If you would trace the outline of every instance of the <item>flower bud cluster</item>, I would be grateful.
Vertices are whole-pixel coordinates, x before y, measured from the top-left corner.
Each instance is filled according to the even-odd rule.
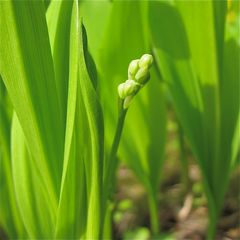
[[[140,59],[137,59],[130,62],[128,69],[128,80],[127,80],[123,83],[121,83],[118,87],[118,93],[120,98],[124,100],[124,109],[128,108],[132,99],[141,88],[147,83],[150,78],[150,75],[149,70],[153,62],[153,58],[152,55],[148,54],[144,54]]]

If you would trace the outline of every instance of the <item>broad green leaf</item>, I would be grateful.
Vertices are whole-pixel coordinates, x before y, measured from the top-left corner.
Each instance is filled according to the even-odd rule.
[[[104,145],[104,128],[102,111],[94,85],[96,81],[96,75],[95,80],[89,77],[94,75],[93,74],[94,69],[89,68],[91,65],[86,62],[89,58],[89,54],[87,46],[87,38],[85,29],[82,24],[80,31],[80,50],[78,75],[79,79],[80,93],[80,103],[82,104],[82,108],[81,118],[83,122],[81,126],[83,133],[81,137],[81,144],[84,156],[84,161],[86,169],[87,189],[87,197],[88,207],[87,220],[86,239],[99,238],[101,223],[103,220],[101,215],[102,201],[102,181]],[[89,141],[89,145],[85,143]]]
[[[229,3],[226,20],[225,29],[224,61],[223,77],[220,85],[221,105],[222,129],[222,145],[221,149],[224,150],[225,148],[225,142],[229,148],[228,144],[231,143],[232,145],[232,166],[234,166],[239,152],[239,145],[240,141],[239,130],[240,122],[239,111],[240,83],[238,78],[239,74],[240,58],[240,38],[238,33],[239,31],[239,19],[240,15],[239,10],[240,3],[236,1]],[[231,108],[229,106],[231,102]],[[226,130],[229,129],[229,131]]]
[[[205,146],[206,129],[204,126],[203,116],[205,116],[204,108],[203,95],[199,81],[199,77],[196,73],[194,63],[192,60],[191,50],[188,44],[188,38],[182,18],[175,6],[161,2],[151,2],[149,9],[149,19],[153,43],[158,63],[162,76],[167,83],[175,104],[177,113],[194,153],[200,158],[199,163],[202,169],[206,169],[203,174],[210,182],[206,183],[211,185],[212,181],[211,180],[210,167],[205,155],[208,154],[208,146],[206,149]],[[177,42],[174,40],[178,39]]]
[[[36,163],[41,172],[46,191],[53,202],[56,201],[56,194],[59,189],[59,181],[61,174],[62,163],[63,135],[63,121],[60,113],[53,68],[50,46],[48,36],[43,3],[41,1],[35,2],[28,1],[20,2],[5,1],[1,3],[1,50],[1,61],[0,70],[14,108],[22,125],[27,144],[31,153],[37,161]]]
[[[15,194],[20,213],[28,234],[28,237],[33,238],[52,238],[55,224],[56,216],[56,205],[51,205],[47,198],[46,191],[42,183],[39,170],[37,169],[36,164],[32,156],[29,152],[26,144],[25,137],[23,131],[16,114],[14,114],[13,119],[11,141],[12,169],[12,173],[14,182]]]
[[[224,43],[224,33],[226,6],[225,1],[206,1],[202,2],[194,1],[190,2],[176,1],[176,6],[160,2],[150,2],[149,16],[151,32],[159,67],[164,79],[168,83],[168,87],[173,97],[176,110],[184,130],[192,148],[198,159],[202,172],[205,189],[209,202],[210,220],[209,237],[212,238],[214,234],[214,230],[218,214],[223,203],[223,198],[228,183],[232,157],[231,155],[233,138],[237,123],[239,108],[239,101],[237,101],[239,94],[239,90],[237,76],[237,72],[239,60],[239,50],[235,40],[228,38],[228,42]],[[234,65],[230,59],[230,56],[234,58]],[[192,97],[186,97],[192,95]]]
[[[216,168],[216,190],[219,183],[223,186],[219,191],[220,199],[223,200],[219,203],[220,207],[223,204],[224,196],[228,183],[229,176],[230,172],[230,168],[236,159],[239,146],[239,114],[240,104],[239,100],[240,96],[239,68],[240,64],[240,47],[237,43],[237,40],[233,38],[229,38],[228,40],[225,40],[223,51],[224,52],[223,59],[223,68],[221,68],[221,78],[219,82],[220,86],[220,100],[221,138],[219,151],[220,151],[219,155],[221,156],[218,166]],[[232,151],[232,147],[235,143],[236,147],[236,150]],[[226,173],[224,177],[222,175],[223,171]]]
[[[98,59],[102,52],[107,51],[109,50],[107,49],[102,48],[102,43],[104,36],[106,32],[106,27],[109,20],[110,15],[112,7],[113,4],[109,1],[106,0],[102,1],[91,1],[86,0],[88,1],[80,1],[80,9],[81,17],[83,18],[83,22],[86,27],[88,31],[88,43],[90,51],[92,54],[94,59]]]
[[[201,85],[201,89],[204,105],[203,121],[205,134],[204,147],[207,150],[205,154],[205,159],[208,163],[208,167],[204,170],[209,172],[208,180],[215,198],[217,209],[220,209],[223,201],[223,193],[225,192],[228,181],[228,174],[230,169],[231,153],[231,146],[233,134],[236,125],[238,110],[237,98],[239,94],[237,88],[238,83],[236,75],[237,67],[233,64],[232,69],[228,71],[229,57],[229,51],[234,51],[233,49],[229,50],[229,46],[224,44],[224,33],[226,9],[226,1],[207,1],[202,4],[196,3],[188,4],[187,7],[180,3],[178,3],[179,8],[184,20],[189,40],[194,66]],[[239,52],[235,46],[236,56],[235,53],[233,62],[237,64]],[[228,107],[225,106],[231,102],[233,105],[227,118]],[[222,191],[218,190],[219,183],[222,187]],[[226,174],[222,176],[222,170],[226,170]],[[201,15],[205,22],[199,17]]]
[[[172,97],[176,112],[186,135],[188,137],[189,143],[195,155],[203,159],[203,161],[198,161],[202,169],[206,169],[208,164],[204,159],[204,148],[202,147],[204,140],[202,116],[203,112],[203,104],[202,95],[198,78],[195,72],[192,60],[186,32],[182,18],[174,5],[163,1],[157,1],[153,2],[149,2],[149,10],[148,14],[154,53],[156,58],[156,61],[161,73],[163,79],[166,83]],[[207,189],[210,201],[212,202],[211,192],[209,194],[209,185],[205,184]],[[204,172],[203,176],[204,180],[208,172]]]
[[[44,0],[45,9],[47,10],[51,1],[52,0]]]
[[[200,91],[196,76],[195,76],[190,56],[186,33],[180,16],[176,9],[172,5],[162,2],[156,2],[149,2],[149,21],[156,60],[162,75],[172,93],[173,98],[179,118],[184,126],[184,129],[187,133],[195,153],[197,152],[201,145],[203,139],[202,132],[201,119],[200,115],[203,110]],[[176,36],[179,37],[176,43]],[[190,114],[191,119],[187,118]]]
[[[19,187],[17,194],[17,198],[22,204],[18,203],[19,208],[23,219],[31,219],[37,223],[25,224],[29,235],[33,238],[47,236],[51,237],[55,219],[62,168],[64,133],[64,124],[63,117],[60,110],[60,105],[56,87],[53,64],[46,23],[44,6],[42,1],[33,2],[31,1],[18,2],[14,1],[0,2],[1,14],[0,18],[1,28],[1,43],[0,50],[1,54],[0,65],[0,71],[21,126],[25,140],[26,148],[23,143],[19,143],[19,152],[24,153],[27,147],[29,158],[25,153],[22,161],[24,161],[24,169],[21,164],[14,164],[15,180],[14,185]],[[42,185],[39,189],[32,185],[31,181],[26,182],[29,171],[37,180],[37,186]],[[31,213],[35,210],[34,203],[42,211],[41,215],[36,215],[34,219]],[[32,197],[32,205],[24,206],[23,201],[28,199],[29,195]],[[26,188],[29,192],[20,190],[23,184],[27,184]],[[44,222],[49,221],[48,227],[44,228]],[[41,216],[52,216],[45,219]],[[39,199],[33,199],[39,195]]]
[[[14,187],[12,177],[11,165],[10,152],[10,136],[11,122],[12,108],[9,101],[6,91],[1,78],[0,79],[0,130],[1,128],[0,135],[0,194],[1,198],[0,205],[0,224],[7,235],[11,238],[15,238],[19,237],[23,238],[27,236],[26,235],[24,227],[20,217],[14,193]]]
[[[60,109],[62,112],[63,118],[65,123],[67,107],[67,101],[68,79],[69,67],[67,63],[69,62],[69,50],[70,28],[71,13],[72,5],[72,1],[52,1],[47,11],[46,15],[49,35],[52,53],[54,66],[55,78],[58,96],[60,105]]]
[[[189,46],[195,72],[199,82],[200,82],[204,110],[202,116],[204,136],[204,141],[202,144],[205,155],[201,161],[208,162],[207,166],[204,170],[208,172],[208,181],[212,189],[215,182],[213,173],[218,160],[220,134],[219,130],[220,124],[219,113],[220,115],[219,98],[219,79],[218,58],[218,53],[220,54],[222,46],[220,42],[223,38],[222,29],[220,29],[225,27],[218,24],[224,22],[224,18],[221,17],[222,12],[220,3],[214,4],[213,1],[207,1],[202,4],[195,2],[185,5],[177,1],[177,5],[180,13],[183,19],[188,39]],[[218,21],[219,22],[215,22],[215,16]],[[217,29],[215,26],[221,26]],[[217,38],[217,36],[221,36],[221,38]],[[210,159],[211,164],[208,164]]]

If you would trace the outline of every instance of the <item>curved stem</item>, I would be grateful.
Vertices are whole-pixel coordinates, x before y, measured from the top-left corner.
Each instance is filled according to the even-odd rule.
[[[107,221],[106,218],[109,218],[110,214],[106,213],[107,209],[107,202],[109,198],[113,188],[115,181],[115,176],[118,163],[116,156],[118,149],[122,133],[124,123],[127,111],[128,110],[123,108],[123,101],[119,99],[119,113],[117,125],[114,137],[109,156],[106,160],[105,165],[103,183],[103,203],[102,207],[103,219]],[[101,227],[100,239],[102,239],[104,234],[107,232],[111,231],[110,229],[106,229],[111,225],[105,226],[104,222],[104,226]],[[104,228],[104,233],[103,231]]]
[[[113,181],[117,166],[117,161],[116,156],[120,141],[120,140],[122,133],[124,122],[127,110],[122,108],[122,102],[121,100],[120,105],[119,116],[117,126],[110,153],[108,159],[106,163],[106,172],[104,176],[104,185],[105,189],[107,186],[107,190],[105,191],[109,192]]]

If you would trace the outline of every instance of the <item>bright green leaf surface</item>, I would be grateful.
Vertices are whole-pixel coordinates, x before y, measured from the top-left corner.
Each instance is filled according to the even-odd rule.
[[[83,206],[84,202],[85,184],[85,175],[83,158],[83,154],[80,148],[79,139],[78,135],[82,133],[79,124],[78,110],[80,106],[77,103],[78,93],[79,95],[78,86],[78,77],[79,55],[79,42],[80,34],[78,12],[78,5],[74,1],[71,18],[71,30],[69,64],[69,87],[66,132],[65,142],[64,163],[60,200],[59,204],[57,224],[56,229],[56,237],[61,238],[66,238],[71,236],[71,238],[79,238],[83,233],[86,222],[86,210],[83,209],[88,206]]]
[[[70,48],[70,62],[69,85],[68,104],[67,121],[63,175],[61,195],[58,215],[57,236],[62,238],[67,237],[93,238],[97,239],[99,235],[101,219],[101,197],[102,181],[103,141],[103,122],[101,110],[94,86],[95,80],[93,79],[94,67],[93,67],[88,54],[85,29],[79,24],[80,22],[77,2],[75,2],[72,13]],[[72,211],[69,211],[69,204],[71,207]],[[72,195],[72,199],[68,198]]]
[[[228,182],[231,165],[232,156],[231,155],[233,138],[237,123],[239,107],[239,101],[236,100],[239,96],[239,83],[237,79],[237,74],[239,63],[239,48],[236,41],[228,37],[228,42],[224,43],[224,33],[226,6],[225,1],[206,1],[202,2],[196,1],[188,2],[180,1],[176,1],[176,5],[160,2],[151,2],[149,12],[150,27],[152,34],[152,38],[158,63],[161,72],[164,79],[168,84],[169,89],[173,97],[177,113],[192,148],[197,157],[201,168],[207,196],[209,201],[210,221],[209,238],[213,237],[216,220],[223,202],[223,198]],[[234,59],[234,63],[230,61],[230,56]]]
[[[11,122],[12,108],[9,101],[6,90],[0,77],[0,130],[1,128],[0,135],[0,194],[1,198],[0,205],[0,223],[4,230],[11,238],[15,238],[19,237],[23,238],[26,237],[25,230],[18,211],[17,206],[16,200],[14,194],[14,188],[13,184],[11,167],[10,150],[10,140]]]
[[[50,40],[54,66],[55,76],[57,91],[60,105],[60,109],[62,112],[64,124],[66,119],[67,103],[68,78],[69,69],[68,65],[69,59],[69,50],[70,28],[71,13],[72,5],[72,1],[52,1],[48,8],[46,16],[47,20],[49,36]]]
[[[63,137],[63,120],[60,114],[59,105],[56,89],[50,46],[48,36],[43,3],[41,2],[6,2],[1,2],[1,43],[1,70],[1,74],[18,117],[24,132],[29,150],[33,156],[41,173],[43,183],[49,196],[49,201],[56,205],[57,193],[59,190],[59,179],[61,175],[62,161]]]
[[[37,169],[36,164],[28,150],[26,144],[25,137],[18,119],[17,118],[16,113],[13,118],[12,131],[12,136],[11,134],[12,142],[11,151],[12,157],[12,170],[16,197],[21,216],[26,228],[29,238],[52,238],[56,219],[56,205],[51,205],[47,198],[46,191],[42,183],[39,170]]]
[[[23,165],[19,160],[14,161],[15,185],[17,189],[17,198],[20,211],[29,235],[33,238],[36,237],[52,236],[53,226],[55,223],[55,218],[62,166],[63,152],[63,136],[64,132],[62,115],[60,113],[60,106],[57,95],[51,51],[48,36],[44,7],[42,2],[7,2],[1,2],[1,43],[1,58],[0,71],[22,128],[23,134],[15,134],[18,136],[25,135],[15,139],[13,146],[19,145],[18,150],[22,155],[14,155],[16,160],[22,156]],[[26,182],[28,175],[30,179],[37,179],[35,183],[30,181]],[[23,204],[28,198],[30,202],[30,205]],[[41,214],[37,214],[33,217],[33,212],[39,212],[41,209]],[[49,221],[48,227],[43,228],[47,221]],[[29,157],[25,153],[27,148],[29,152]],[[26,147],[22,141],[23,137],[25,139]],[[26,221],[31,221],[31,224],[26,224]],[[24,187],[26,191],[21,191],[24,184]],[[33,184],[37,184],[40,188],[37,187]]]

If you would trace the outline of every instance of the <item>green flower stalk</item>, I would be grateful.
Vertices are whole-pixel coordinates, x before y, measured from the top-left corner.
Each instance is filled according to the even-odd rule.
[[[104,176],[104,184],[103,182],[104,190],[104,197],[103,204],[104,202],[103,212],[105,216],[109,197],[111,196],[114,183],[115,175],[117,167],[118,162],[117,161],[116,156],[120,141],[127,111],[132,100],[142,87],[144,87],[150,78],[149,70],[153,62],[153,57],[149,54],[144,54],[141,58],[131,61],[128,68],[128,77],[129,79],[122,83],[118,85],[119,105],[119,112],[117,125],[116,130],[110,152],[109,156],[106,160],[106,166]]]

